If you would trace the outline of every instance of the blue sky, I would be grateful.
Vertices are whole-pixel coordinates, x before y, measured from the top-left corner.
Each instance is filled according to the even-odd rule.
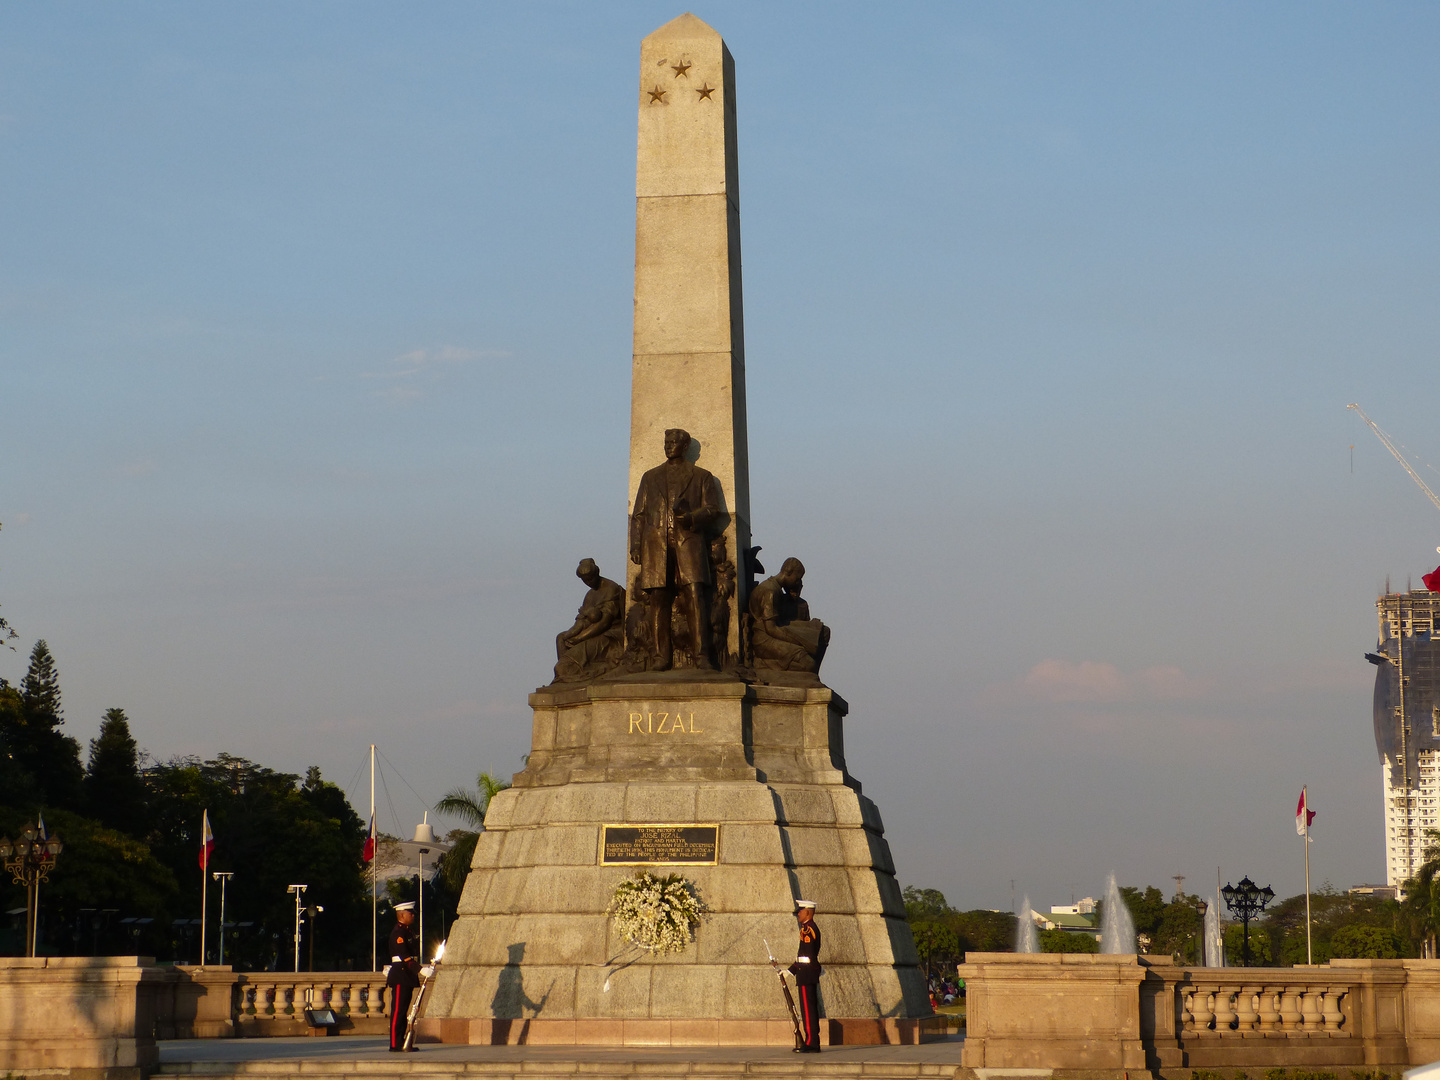
[[[1440,329],[1438,12],[1432,5],[734,4],[695,11],[724,35],[737,61],[753,531],[769,555],[803,557],[812,608],[835,629],[825,677],[850,703],[848,762],[882,810],[903,883],[938,887],[962,906],[1009,907],[1011,882],[1040,906],[1099,891],[1110,869],[1126,882],[1193,888],[1248,874],[1288,895],[1304,882],[1292,811],[1302,782],[1312,787],[1315,881],[1383,881],[1380,781],[1369,719],[1375,593],[1435,568],[1440,515],[1345,405],[1357,400],[1426,467],[1440,463],[1433,400]],[[0,9],[0,605],[24,637],[0,673],[18,679],[33,639],[46,637],[59,661],[70,733],[88,740],[107,706],[122,706],[153,755],[229,752],[348,783],[373,740],[424,798],[395,789],[402,825],[475,771],[514,772],[529,744],[528,691],[548,680],[554,640],[581,599],[572,568],[583,555],[616,572],[623,557],[632,279],[636,59],[640,38],[681,11],[655,4],[54,4]]]

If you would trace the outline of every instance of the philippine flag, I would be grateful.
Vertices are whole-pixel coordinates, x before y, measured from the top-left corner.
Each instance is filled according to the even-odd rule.
[[[1308,836],[1309,827],[1315,816],[1316,812],[1308,808],[1306,788],[1302,787],[1302,791],[1297,808],[1296,819],[1297,835]]]
[[[208,862],[213,852],[215,845],[214,837],[208,819],[208,808],[203,812],[202,823],[202,841],[198,861],[202,870],[208,870]]]
[[[362,856],[362,860],[367,863],[371,862],[374,858],[376,845],[375,823],[373,813],[370,821],[369,830],[363,846]]]

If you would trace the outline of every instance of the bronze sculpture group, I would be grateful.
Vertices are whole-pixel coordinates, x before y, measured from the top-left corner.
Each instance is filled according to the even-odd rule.
[[[797,558],[786,559],[779,573],[756,584],[752,576],[762,572],[753,548],[742,554],[749,596],[740,620],[739,648],[732,650],[727,639],[740,570],[726,552],[722,492],[717,478],[685,457],[692,438],[681,428],[665,432],[665,462],[642,474],[629,523],[629,557],[636,567],[635,594],[627,604],[626,588],[604,577],[593,559],[584,559],[575,572],[588,588],[573,625],[556,637],[555,683],[574,683],[668,670],[720,671],[759,681],[796,680],[818,683],[818,670],[829,642],[830,629],[812,617],[802,597],[804,567]]]

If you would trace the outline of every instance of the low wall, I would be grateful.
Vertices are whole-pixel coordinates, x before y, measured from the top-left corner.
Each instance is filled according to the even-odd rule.
[[[382,973],[360,972],[276,973],[272,972],[248,972],[235,975],[233,1014],[237,1036],[260,1037],[307,1034],[311,1031],[303,1015],[306,1008],[332,1008],[339,1020],[337,1034],[379,1035],[389,1032],[389,996],[385,994],[385,977]]]
[[[172,967],[164,968],[155,1011],[155,1028],[158,1038],[265,1037],[304,1035],[313,1033],[304,1015],[307,1008],[330,1008],[339,1020],[334,1034],[386,1034],[390,1028],[383,973],[318,972],[314,973],[235,972],[229,967]]]
[[[0,958],[0,1075],[11,1071],[62,1070],[72,1077],[99,1080],[136,1080],[152,1071],[159,1061],[155,1037],[155,1007],[166,975],[147,957],[105,957],[97,958]]]
[[[1182,968],[1163,958],[1129,955],[971,953],[958,970],[966,985],[967,1033],[961,1059],[965,1067],[1160,1072],[1190,1068],[1342,1067],[1399,1069],[1440,1059],[1440,960],[1334,960],[1325,965],[1284,968]]]

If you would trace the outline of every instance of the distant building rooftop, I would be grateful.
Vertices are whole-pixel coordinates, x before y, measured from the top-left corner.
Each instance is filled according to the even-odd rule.
[[[1373,884],[1361,884],[1353,886],[1348,890],[1348,894],[1354,896],[1371,896],[1383,899],[1398,899],[1398,891],[1397,886]]]

